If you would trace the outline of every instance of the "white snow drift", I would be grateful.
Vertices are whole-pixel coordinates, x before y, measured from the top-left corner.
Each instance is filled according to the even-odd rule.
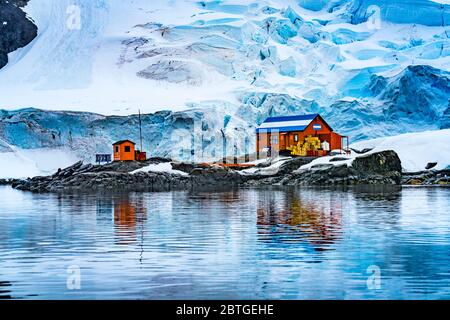
[[[374,139],[355,143],[352,147],[360,150],[366,148],[375,148],[370,152],[376,152],[384,150],[393,150],[397,152],[402,162],[402,167],[407,171],[417,171],[424,170],[427,164],[431,162],[437,162],[437,166],[433,169],[443,169],[450,166],[450,129],[444,130],[428,131],[417,133],[411,133],[390,137]]]
[[[161,163],[157,164],[152,164],[143,168],[138,169],[130,173],[135,174],[141,172],[163,172],[178,175],[187,176],[188,174],[182,171],[176,170],[173,169],[171,163]]]
[[[64,168],[73,164],[79,160],[68,148],[62,148],[22,149],[14,148],[12,152],[0,153],[0,178],[24,178],[42,175],[49,175],[55,173],[58,168]]]

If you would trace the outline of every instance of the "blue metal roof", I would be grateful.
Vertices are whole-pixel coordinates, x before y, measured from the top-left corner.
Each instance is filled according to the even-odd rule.
[[[306,129],[308,127],[306,126],[290,126],[288,127],[273,127],[265,129],[263,129],[257,128],[256,131],[258,133],[263,132],[267,132],[277,130],[280,132],[287,132],[298,131],[302,131]]]
[[[270,117],[266,119],[263,123],[274,122],[290,121],[307,120],[311,120],[315,119],[318,115],[319,114],[309,114],[307,115],[300,115],[288,116]]]
[[[306,115],[283,116],[275,117],[270,117],[265,120],[256,130],[257,133],[264,132],[273,131],[277,130],[281,132],[304,131],[310,124],[313,120],[319,116],[318,114],[310,114]]]

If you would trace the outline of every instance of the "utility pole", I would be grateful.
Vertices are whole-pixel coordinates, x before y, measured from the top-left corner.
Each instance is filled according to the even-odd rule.
[[[139,127],[140,143],[140,151],[143,152],[143,147],[142,130],[142,124],[141,117],[140,108],[139,110]]]

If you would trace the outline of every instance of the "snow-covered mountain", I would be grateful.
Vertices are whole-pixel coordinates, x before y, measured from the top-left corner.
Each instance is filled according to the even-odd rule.
[[[254,127],[268,116],[311,112],[323,114],[336,130],[349,135],[353,141],[411,132],[449,128],[450,4],[445,0],[231,0],[205,1],[180,0],[30,0],[24,9],[38,28],[38,35],[30,44],[9,54],[9,63],[0,70],[0,109],[5,109],[0,120],[0,144],[25,148],[52,147],[67,147],[74,138],[84,142],[71,146],[78,153],[86,154],[88,145],[98,151],[105,150],[113,139],[135,134],[133,130],[136,117],[119,118],[102,116],[136,114],[139,108],[145,113],[167,110],[146,116],[144,122],[146,140],[154,155],[165,155],[175,148],[183,149],[185,145],[171,142],[171,132],[193,121],[200,124],[200,132],[203,150],[211,145],[217,133],[240,140],[249,140],[250,149],[254,144]],[[42,109],[94,112],[99,114],[64,112],[42,112],[34,110],[10,111],[29,107]],[[73,117],[69,130],[59,120]],[[92,127],[102,118],[102,131]],[[237,146],[238,152],[244,152],[243,147]],[[119,127],[114,119],[122,119]]]
[[[13,109],[24,107],[34,107],[46,109],[92,111],[104,114],[128,114],[140,108],[144,111],[157,111],[162,109],[181,110],[191,103],[218,100],[240,105],[242,93],[255,92],[287,94],[296,99],[313,100],[326,107],[339,99],[360,98],[372,74],[390,77],[397,75],[410,65],[426,65],[445,70],[450,68],[448,29],[450,22],[450,6],[429,0],[364,1],[360,0],[273,0],[269,1],[241,0],[207,1],[177,0],[137,0],[129,1],[107,0],[31,0],[25,10],[38,27],[38,37],[29,45],[10,54],[10,62],[0,73],[0,108]]]

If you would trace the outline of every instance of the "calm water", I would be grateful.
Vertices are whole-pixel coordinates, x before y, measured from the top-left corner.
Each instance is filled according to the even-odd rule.
[[[249,189],[211,193],[203,192],[136,193],[123,194],[31,194],[0,187],[0,297],[23,299],[342,299],[450,299],[450,188],[402,188],[354,190],[294,189]]]

